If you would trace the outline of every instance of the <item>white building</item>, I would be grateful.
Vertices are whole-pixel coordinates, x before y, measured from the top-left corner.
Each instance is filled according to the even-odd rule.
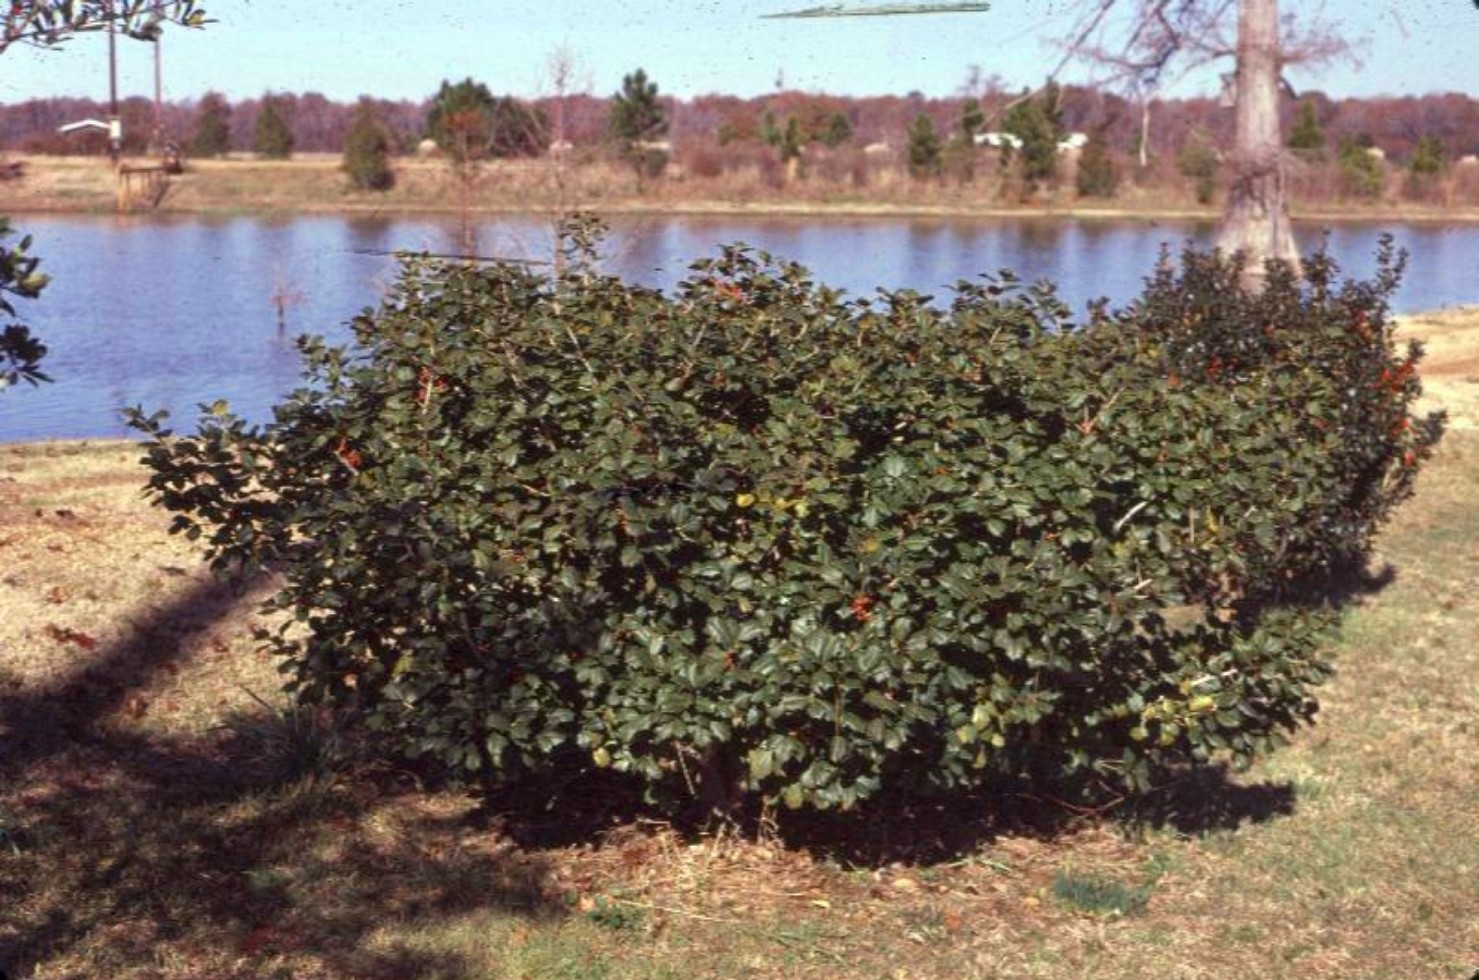
[[[1023,141],[1013,133],[991,131],[975,134],[974,141],[976,146],[987,146],[997,149],[1007,146],[1019,150],[1023,147]]]

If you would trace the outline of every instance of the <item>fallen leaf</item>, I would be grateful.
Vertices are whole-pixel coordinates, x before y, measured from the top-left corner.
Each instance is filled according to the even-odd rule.
[[[48,624],[44,629],[45,633],[54,640],[60,643],[70,643],[90,651],[96,648],[97,642],[94,638],[84,633],[67,628],[59,627],[54,624]]]

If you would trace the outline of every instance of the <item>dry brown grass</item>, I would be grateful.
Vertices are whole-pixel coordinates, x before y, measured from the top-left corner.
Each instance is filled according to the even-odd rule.
[[[1479,427],[1479,308],[1469,307],[1404,317],[1401,336],[1421,340],[1426,351],[1421,368],[1425,392],[1424,405],[1431,409],[1440,407],[1448,412],[1450,429],[1471,431]]]
[[[1086,819],[1044,798],[962,802],[944,811],[884,805],[862,819],[788,821],[765,832],[690,834],[637,818],[586,824],[601,790],[547,811],[533,802],[417,790],[416,776],[383,764],[313,762],[333,719],[274,716],[248,692],[272,698],[274,667],[255,652],[253,600],[217,586],[137,493],[143,477],[128,446],[75,444],[0,447],[0,969],[15,977],[257,978],[262,977],[1125,977],[1467,978],[1479,964],[1479,786],[1473,762],[1479,755],[1479,515],[1471,501],[1479,470],[1479,435],[1453,431],[1379,547],[1378,576],[1349,619],[1318,727],[1244,777],[1208,773],[1143,801],[1136,812]],[[1413,318],[1412,330],[1432,334],[1431,377],[1462,377],[1479,346],[1479,314]],[[1104,915],[1060,897],[1056,882],[1105,880],[1149,896],[1142,914]],[[302,750],[309,763],[295,772],[278,756]]]
[[[1003,191],[993,169],[984,166],[974,183],[910,180],[895,164],[869,164],[864,177],[821,169],[808,179],[785,180],[778,168],[755,164],[702,177],[703,168],[677,169],[639,191],[631,171],[619,163],[594,155],[574,161],[559,177],[551,161],[490,161],[481,168],[470,200],[473,212],[561,212],[580,207],[611,213],[824,213],[844,215],[929,215],[998,216],[1046,214],[1092,218],[1144,217],[1212,219],[1218,208],[1198,205],[1180,189],[1124,185],[1119,196],[1109,201],[1077,198],[1067,188],[1025,204]],[[243,158],[191,161],[187,174],[174,178],[161,209],[180,213],[253,212],[458,212],[461,208],[461,192],[447,165],[437,160],[396,159],[397,186],[386,194],[352,191],[334,154],[304,154],[286,162]],[[27,158],[25,179],[0,183],[0,213],[35,211],[109,211],[114,208],[115,180],[106,159],[37,156]],[[1479,221],[1479,208],[1403,202],[1296,204],[1295,217],[1323,220]]]

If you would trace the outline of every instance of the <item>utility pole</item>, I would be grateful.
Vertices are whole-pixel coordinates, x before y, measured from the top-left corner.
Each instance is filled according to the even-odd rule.
[[[164,136],[162,98],[162,33],[153,38],[154,54],[154,107],[153,130],[151,138],[151,149],[153,154],[157,155],[163,152]]]
[[[109,133],[109,150],[111,158],[116,165],[121,157],[122,135],[122,126],[119,110],[117,84],[116,24],[114,18],[113,1],[109,0],[106,8],[109,63],[109,85],[110,103],[108,123]]]

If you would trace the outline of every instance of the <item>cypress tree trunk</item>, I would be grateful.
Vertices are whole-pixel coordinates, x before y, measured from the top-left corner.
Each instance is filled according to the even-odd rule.
[[[1228,251],[1244,251],[1249,263],[1244,275],[1245,285],[1254,286],[1262,282],[1265,259],[1282,259],[1298,267],[1298,254],[1291,229],[1285,201],[1286,175],[1283,167],[1278,108],[1280,61],[1277,0],[1240,0],[1236,82],[1236,130],[1232,178],[1216,244]]]

